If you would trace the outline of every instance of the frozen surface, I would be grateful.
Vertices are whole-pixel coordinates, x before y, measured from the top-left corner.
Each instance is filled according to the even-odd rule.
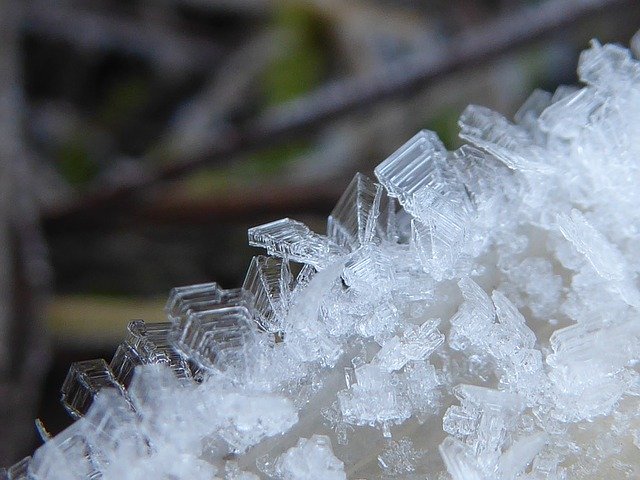
[[[0,479],[27,479],[296,480],[359,479],[548,480],[640,478],[640,290],[640,63],[622,46],[593,44],[580,58],[581,87],[562,86],[552,93],[536,90],[511,120],[480,106],[469,106],[460,117],[461,137],[469,143],[449,153],[433,132],[421,131],[375,168],[377,181],[357,173],[329,217],[326,234],[316,233],[297,220],[283,219],[249,229],[249,242],[268,254],[253,257],[242,288],[226,289],[215,283],[175,288],[170,294],[165,323],[133,322],[111,362],[96,360],[74,363],[63,386],[63,404],[77,420],[23,461],[0,473]],[[640,37],[636,36],[632,47],[638,55]]]

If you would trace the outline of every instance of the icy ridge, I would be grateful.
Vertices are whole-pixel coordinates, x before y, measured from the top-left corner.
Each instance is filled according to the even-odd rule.
[[[167,323],[131,322],[128,336],[109,363],[97,359],[74,364],[63,387],[63,404],[78,421],[40,447],[34,455],[0,474],[4,479],[242,479],[451,478],[455,480],[610,478],[640,477],[640,378],[640,333],[638,277],[640,256],[640,63],[624,47],[594,43],[581,56],[578,70],[583,88],[561,87],[553,94],[536,90],[511,121],[483,107],[469,106],[460,117],[461,137],[469,143],[450,153],[433,132],[421,131],[375,169],[376,181],[358,173],[329,217],[326,236],[313,232],[302,223],[287,218],[249,229],[249,244],[266,249],[269,256],[254,257],[242,288],[225,290],[215,283],[175,288],[167,304]]]

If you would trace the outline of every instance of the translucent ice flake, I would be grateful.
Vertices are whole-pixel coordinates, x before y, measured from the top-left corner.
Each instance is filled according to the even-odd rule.
[[[438,347],[444,343],[444,335],[438,331],[437,327],[440,323],[440,319],[434,319],[426,322],[419,326],[410,326],[404,331],[402,336],[396,336],[386,342],[376,356],[374,361],[382,368],[390,372],[399,370],[405,366],[409,361],[416,361],[423,360],[429,357]]]
[[[371,245],[360,248],[350,256],[345,265],[342,277],[347,285],[357,290],[362,294],[374,301],[378,299],[379,296],[389,292],[395,287],[395,275],[394,268],[390,256],[378,247]]]
[[[5,480],[30,480],[29,468],[31,461],[31,457],[26,457],[21,460],[12,466],[5,470],[5,469],[0,470],[0,479]]]
[[[497,317],[501,330],[495,338],[501,338],[504,342],[505,347],[513,350],[525,348],[532,348],[536,340],[536,336],[527,325],[523,316],[513,304],[502,294],[498,291],[494,291],[492,295],[492,299],[495,306]],[[506,347],[507,343],[511,347]]]
[[[331,444],[329,437],[322,435],[313,435],[310,439],[301,438],[296,446],[291,448],[279,457],[277,464],[277,474],[284,480],[346,480],[346,476],[343,462],[334,456]]]
[[[514,414],[520,413],[524,407],[520,397],[511,393],[479,386],[462,384],[454,387],[454,393],[458,399],[462,401],[464,405],[468,405],[480,408],[484,411],[495,411],[508,412]]]
[[[420,220],[414,219],[412,223],[412,244],[418,252],[419,258],[425,269],[437,280],[445,278],[451,278],[455,273],[455,269],[463,253],[469,226],[469,217],[466,205],[463,201],[455,198],[447,198],[430,190],[426,189],[418,192],[415,196],[417,200],[417,214]]]
[[[485,476],[481,472],[472,452],[465,444],[451,437],[447,437],[438,448],[448,471],[453,480],[485,480]]]
[[[583,82],[597,87],[602,89],[619,88],[623,88],[626,86],[637,85],[640,81],[640,63],[632,58],[630,51],[620,46],[611,44],[602,46],[600,43],[594,40],[591,44],[591,48],[582,52],[579,63],[578,70],[579,77]]]
[[[539,89],[535,89],[530,95],[524,103],[518,110],[514,116],[515,122],[520,125],[529,126],[533,125],[534,123],[545,109],[551,104],[552,98],[552,94],[546,91]]]
[[[506,446],[515,430],[516,420],[525,407],[519,396],[510,393],[471,385],[458,385],[454,390],[455,395],[461,400],[461,407],[453,406],[445,413],[443,428],[464,443],[458,443],[453,439],[449,439],[449,445],[452,450],[462,456],[466,452],[473,455],[476,460],[471,466],[487,478],[495,478],[495,474]],[[441,453],[448,467],[446,452],[441,449]]]
[[[364,175],[358,173],[351,182],[328,218],[327,229],[327,236],[337,244],[353,250],[372,241],[373,237],[376,232],[376,225],[380,210],[380,205],[382,194],[382,187]]]
[[[442,143],[434,132],[423,130],[402,146],[387,159],[375,168],[375,173],[377,177],[387,190],[389,195],[397,198],[407,212],[415,215],[416,209],[416,202],[414,194],[424,187],[440,192],[447,189],[446,185],[447,181],[443,170],[446,159],[446,150]]]
[[[256,256],[252,260],[245,278],[242,289],[250,293],[253,298],[253,306],[256,316],[256,320],[260,327],[269,332],[279,332],[282,328],[282,323],[288,309],[293,286],[293,278],[287,261],[277,258],[260,256]]]
[[[460,137],[468,141],[474,145],[492,154],[513,170],[528,172],[551,173],[553,168],[545,163],[539,147],[533,144],[532,139],[525,130],[508,122],[503,116],[484,107],[469,105],[458,120],[461,128]]]
[[[578,137],[583,130],[593,112],[602,105],[603,98],[598,96],[593,89],[586,89],[566,91],[562,89],[556,92],[557,100],[544,110],[540,116],[538,124],[541,130],[550,134],[555,137],[563,139],[574,139]]]
[[[169,340],[169,334],[172,326],[170,322],[146,324],[141,320],[136,320],[129,323],[128,328],[128,338],[119,346],[110,363],[110,367],[118,382],[126,387],[130,382],[134,368],[138,365],[160,363],[169,365],[178,377],[191,378],[192,373],[186,361],[172,347]]]
[[[256,333],[256,326],[253,320],[253,316],[249,309],[251,299],[243,289],[222,290],[214,287],[215,295],[211,295],[211,299],[197,304],[197,308],[189,308],[186,314],[174,321],[171,334],[171,341],[174,347],[184,356],[192,360],[202,367],[208,369],[214,369],[222,371],[242,366],[246,357],[246,349]]]
[[[523,472],[545,445],[549,438],[545,433],[540,432],[518,439],[500,458],[497,470],[499,479],[508,480],[516,478]]]
[[[408,400],[397,387],[398,379],[394,373],[390,373],[377,365],[371,364],[365,364],[354,370],[357,383],[352,385],[349,389],[338,392],[338,400],[343,418],[349,423],[357,425],[385,426],[383,425],[400,423],[411,416],[411,406]]]
[[[599,275],[608,280],[621,280],[625,277],[626,263],[621,254],[616,247],[610,244],[606,238],[591,225],[580,211],[573,209],[570,215],[560,214],[557,217],[558,226],[563,235],[576,249],[579,252],[585,256]]]
[[[305,362],[319,361],[328,365],[333,365],[342,352],[342,347],[337,339],[332,337],[329,332],[329,326],[322,322],[319,316],[321,306],[326,295],[330,293],[332,287],[339,279],[345,264],[345,259],[343,258],[313,276],[305,288],[297,293],[293,300],[285,321],[288,342],[288,346],[296,357]]]
[[[291,260],[312,265],[317,268],[322,268],[334,261],[339,256],[345,253],[344,249],[326,237],[312,232],[307,226],[300,222],[287,218],[256,227],[250,228],[248,233],[250,246],[265,248],[269,254]]]
[[[637,378],[637,373],[626,367],[631,363],[637,361],[640,344],[640,330],[635,321],[631,320],[615,326],[605,326],[597,322],[573,325],[555,331],[551,336],[550,343],[554,352],[545,359],[552,368],[549,377],[558,395],[556,403],[556,414],[564,420],[575,421],[579,419],[586,419],[609,413],[621,397],[630,387]]]
[[[165,309],[170,320],[174,321],[187,316],[189,310],[198,309],[198,305],[220,302],[221,296],[223,291],[217,284],[212,282],[212,283],[199,284],[181,287],[177,287],[171,290]]]
[[[493,322],[495,317],[495,311],[494,306],[491,300],[481,287],[480,287],[468,277],[463,277],[458,284],[465,301],[461,306],[456,314],[450,319],[451,327],[449,342],[450,346],[457,350],[464,350],[469,344],[479,346],[483,344],[483,338]]]
[[[103,359],[77,362],[72,365],[62,386],[62,401],[65,408],[73,417],[78,418],[84,415],[88,410],[96,394],[103,388],[112,388],[124,395],[126,395],[124,388],[116,379],[110,368]]]

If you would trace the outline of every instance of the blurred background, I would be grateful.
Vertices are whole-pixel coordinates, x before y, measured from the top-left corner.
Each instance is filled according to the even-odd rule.
[[[560,84],[575,83],[578,55],[592,37],[626,44],[640,25],[640,1],[589,0],[0,0],[0,421],[0,466],[11,464],[37,447],[35,417],[54,435],[70,422],[58,401],[60,387],[71,361],[100,357],[110,358],[129,320],[162,321],[164,302],[170,287],[214,280],[229,288],[240,285],[252,253],[246,242],[247,227],[290,215],[321,232],[333,205],[356,171],[371,172],[376,165],[420,128],[434,129],[451,149],[457,145],[457,117],[468,103],[483,104],[511,116],[534,88],[553,90]]]

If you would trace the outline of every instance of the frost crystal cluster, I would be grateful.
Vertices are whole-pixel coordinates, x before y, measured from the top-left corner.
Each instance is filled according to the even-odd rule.
[[[315,233],[299,221],[284,219],[249,229],[249,242],[269,255],[254,257],[241,289],[224,289],[214,283],[173,289],[167,305],[168,322],[159,324],[130,323],[128,335],[109,364],[101,359],[74,364],[63,387],[63,402],[77,421],[39,448],[34,455],[3,473],[5,479],[205,480],[228,479],[340,480],[345,479],[522,480],[604,478],[640,478],[640,288],[640,63],[623,47],[594,43],[580,58],[579,73],[584,88],[560,87],[553,94],[536,90],[511,121],[485,108],[470,105],[460,118],[461,137],[468,143],[451,153],[431,131],[418,133],[375,169],[376,181],[357,174],[328,219],[326,234]]]

